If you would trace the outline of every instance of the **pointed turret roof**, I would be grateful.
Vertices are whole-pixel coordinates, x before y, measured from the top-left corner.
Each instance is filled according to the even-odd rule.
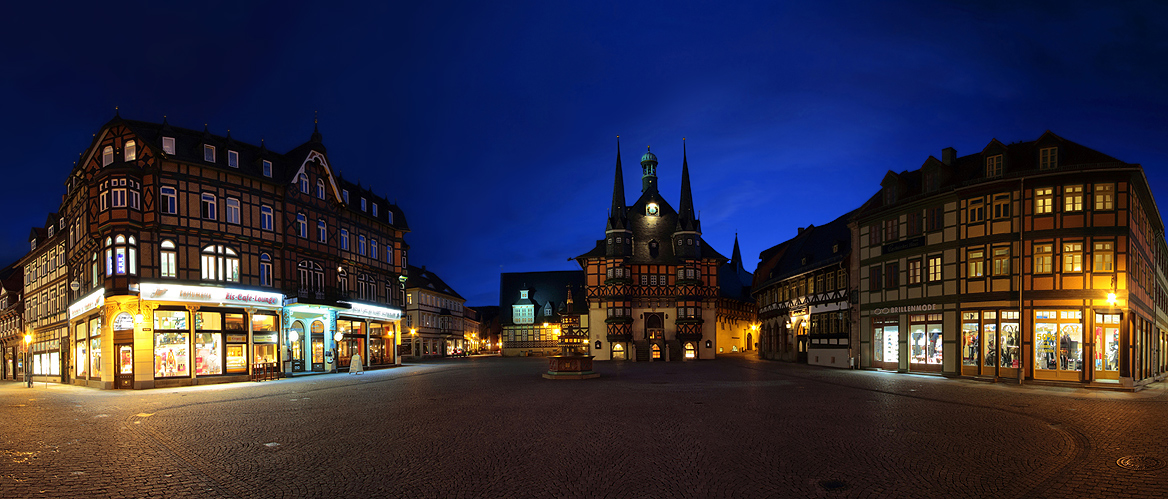
[[[677,230],[694,231],[700,231],[700,225],[696,219],[693,203],[688,168],[687,156],[684,137],[683,139],[683,163],[681,181],[681,189],[680,206],[678,212],[678,217]]]
[[[627,225],[627,219],[622,167],[620,154],[619,139],[619,135],[617,138],[617,153],[615,171],[613,196],[607,228],[607,230],[618,229],[624,229]]]

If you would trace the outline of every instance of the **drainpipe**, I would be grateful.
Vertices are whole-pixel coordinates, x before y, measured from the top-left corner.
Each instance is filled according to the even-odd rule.
[[[1023,385],[1026,360],[1023,337],[1026,335],[1024,326],[1026,318],[1024,311],[1023,293],[1024,287],[1024,277],[1023,272],[1024,260],[1022,257],[1024,250],[1025,197],[1024,184],[1024,176],[1020,180],[1019,238],[1020,245],[1019,249],[1020,259],[1018,267],[1019,285],[1018,295],[1019,297],[1019,331],[1018,346],[1019,350],[1018,355],[1019,360],[1018,375],[1018,382],[1019,386]]]

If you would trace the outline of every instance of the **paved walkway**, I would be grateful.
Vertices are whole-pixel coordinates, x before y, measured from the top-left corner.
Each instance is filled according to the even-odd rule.
[[[1010,385],[897,374],[833,370],[737,357],[694,363],[595,363],[602,378],[584,381],[553,381],[540,378],[547,359],[485,357],[429,361],[394,369],[263,382],[136,391],[104,391],[60,385],[0,383],[0,497],[612,497],[1168,497],[1168,468],[1138,471],[1121,468],[1116,461],[1127,456],[1151,457],[1168,464],[1168,397],[1161,383],[1137,393]]]

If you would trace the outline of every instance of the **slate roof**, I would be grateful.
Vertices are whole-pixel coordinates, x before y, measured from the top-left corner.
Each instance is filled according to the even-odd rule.
[[[847,223],[857,211],[853,210],[822,226],[817,227],[812,225],[801,231],[796,237],[760,252],[760,262],[754,275],[754,289],[760,289],[772,283],[831,265],[837,265],[845,261],[851,250],[851,235]]]
[[[1037,140],[1007,144],[993,139],[978,153],[953,158],[950,165],[930,155],[918,170],[898,172],[888,171],[881,183],[882,189],[869,198],[856,214],[856,218],[863,218],[892,206],[983,182],[1032,175],[1040,170],[1040,149],[1058,147],[1057,168],[1041,170],[1043,173],[1072,171],[1090,168],[1129,167],[1133,166],[1107,155],[1063,138],[1047,130]],[[985,157],[1003,154],[1003,174],[999,177],[986,178]],[[885,207],[884,189],[893,184],[897,191],[896,201]],[[923,184],[927,175],[937,179],[930,190]]]
[[[744,270],[741,254],[736,235],[731,259],[718,270],[718,280],[719,292],[721,296],[747,302],[755,302],[754,298],[750,294],[750,290],[753,283],[753,274]]]
[[[409,264],[408,269],[407,280],[405,285],[407,289],[425,289],[445,294],[460,299],[464,299],[436,274],[432,271],[427,270],[424,266],[420,268]]]
[[[583,270],[576,271],[556,271],[513,273],[502,273],[500,277],[500,302],[498,311],[500,324],[507,326],[512,325],[512,305],[527,304],[535,305],[535,323],[559,323],[561,308],[565,304],[569,285],[571,286],[573,301],[572,315],[588,313],[585,285],[585,274]],[[520,298],[522,289],[528,289],[528,299],[524,300]],[[551,314],[544,314],[544,307],[551,302]]]
[[[291,185],[301,165],[313,149],[323,154],[327,151],[318,130],[314,130],[310,140],[284,153],[269,150],[262,142],[259,146],[238,141],[230,136],[230,131],[225,137],[210,133],[206,127],[202,131],[172,126],[164,119],[163,124],[124,119],[119,116],[107,123],[103,128],[121,124],[130,129],[134,135],[159,156],[194,164],[211,165],[222,169],[263,179],[263,160],[272,162],[272,182]],[[350,209],[404,231],[409,231],[407,220],[401,209],[385,197],[375,194],[367,187],[345,180],[334,165],[329,162],[339,188],[350,191]],[[379,206],[378,217],[373,217],[371,211],[361,212],[359,202],[362,195]],[[163,153],[162,137],[173,137],[175,141],[175,155]],[[203,144],[214,146],[216,151],[214,164],[204,161]],[[239,168],[228,166],[228,150],[237,151]],[[389,217],[392,212],[392,224]]]

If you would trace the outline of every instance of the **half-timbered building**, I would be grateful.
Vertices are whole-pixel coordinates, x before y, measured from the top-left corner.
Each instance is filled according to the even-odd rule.
[[[853,323],[849,277],[851,249],[851,236],[848,226],[849,213],[825,225],[799,228],[797,236],[761,252],[752,293],[758,301],[761,336],[759,353],[763,358],[845,368],[850,367],[853,344],[851,333]]]
[[[1042,380],[1131,387],[1162,377],[1165,370],[1164,256],[1164,228],[1142,169],[1046,131],[1037,140],[1007,144],[992,139],[981,152],[959,158],[953,148],[943,149],[941,160],[930,156],[918,170],[885,174],[880,191],[864,204],[854,218],[859,268],[859,359],[861,367],[905,371],[933,371],[955,376]]]
[[[468,322],[465,316],[465,299],[460,295],[438,275],[424,266],[420,267],[410,266],[406,283],[406,324],[403,329],[407,333],[402,340],[402,355],[416,358],[433,357],[443,357],[451,354],[458,348],[465,352]]]
[[[54,290],[66,283],[68,323],[58,350],[70,350],[68,365],[75,383],[108,388],[143,388],[243,380],[262,373],[326,372],[347,366],[348,357],[357,352],[374,365],[395,363],[404,288],[408,227],[400,208],[365,187],[345,181],[328,159],[321,135],[316,129],[308,141],[285,154],[208,132],[115,117],[98,131],[65,182],[66,192],[55,225],[68,269]]]
[[[728,260],[703,240],[700,221],[694,208],[687,159],[683,145],[680,206],[676,211],[658,191],[657,156],[649,150],[642,157],[641,195],[631,206],[625,203],[625,188],[618,142],[613,194],[604,239],[598,240],[594,248],[576,259],[586,273],[590,324],[605,324],[605,328],[592,327],[592,354],[597,360],[627,359],[650,361],[715,358],[718,350],[717,327],[720,319],[747,324],[754,323],[750,305],[740,309],[719,298],[741,302],[742,296],[731,297],[720,295],[719,271]]]
[[[24,321],[24,303],[22,298],[23,286],[23,272],[17,261],[5,268],[0,270],[0,359],[4,363],[0,368],[0,380],[13,380],[20,379],[23,375],[25,348],[23,338],[25,334]]]
[[[500,300],[498,322],[500,326],[501,354],[507,356],[555,355],[561,351],[558,341],[561,328],[561,314],[569,296],[573,296],[572,301],[579,309],[567,310],[574,315],[584,315],[577,326],[587,330],[590,323],[587,313],[583,306],[585,293],[585,278],[583,271],[548,271],[544,272],[502,273],[500,277]]]

